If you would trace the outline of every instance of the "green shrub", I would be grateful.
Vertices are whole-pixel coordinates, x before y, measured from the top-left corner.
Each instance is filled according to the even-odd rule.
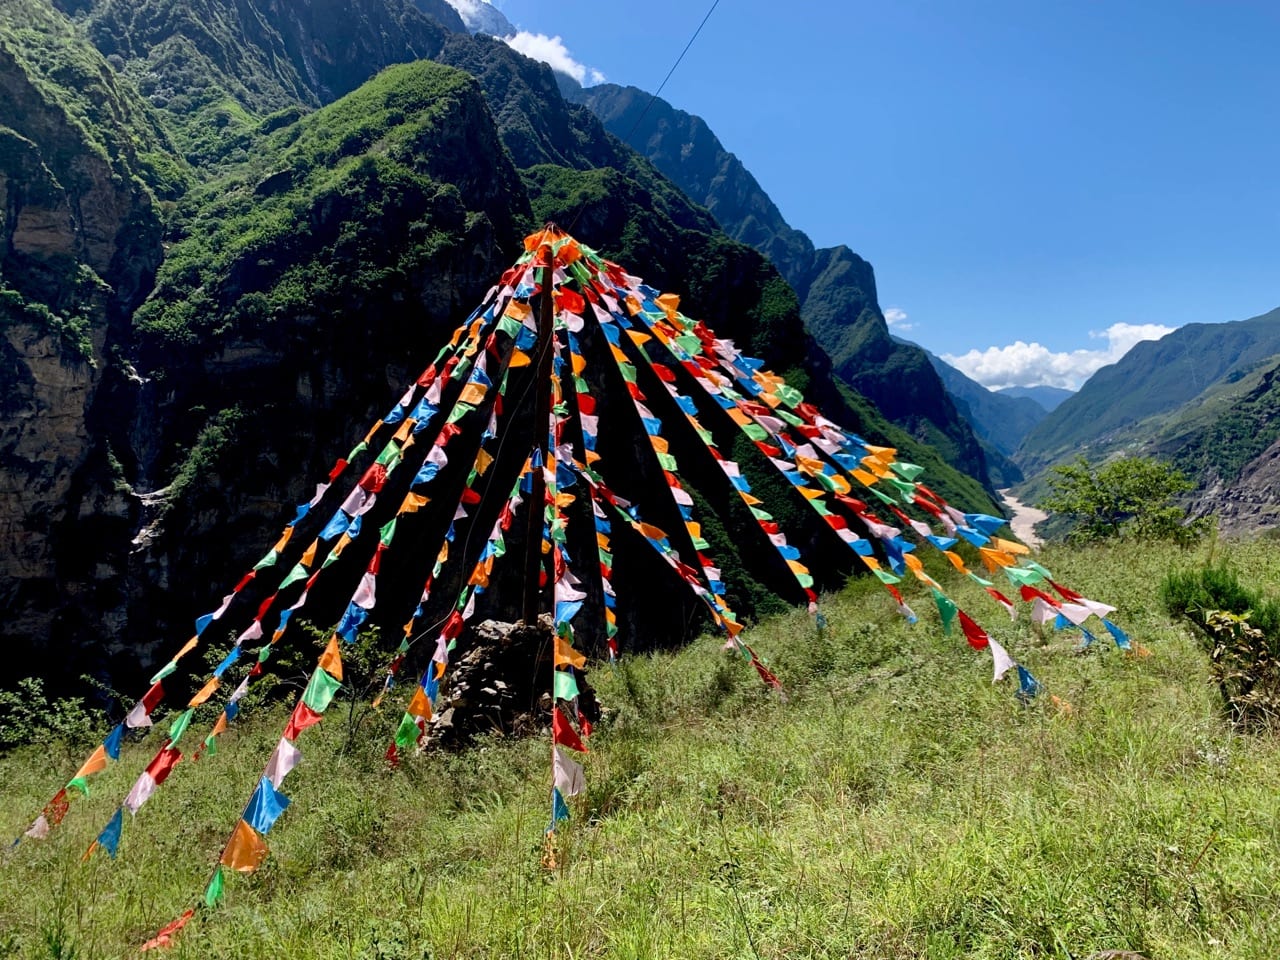
[[[1245,729],[1271,725],[1280,713],[1280,666],[1276,663],[1280,648],[1280,602],[1242,584],[1233,570],[1221,564],[1188,571],[1173,571],[1164,577],[1159,595],[1168,612],[1186,619],[1200,631],[1211,663],[1211,673],[1232,723]]]

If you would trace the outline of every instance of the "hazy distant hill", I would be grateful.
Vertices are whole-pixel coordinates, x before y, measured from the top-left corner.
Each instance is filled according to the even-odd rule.
[[[1015,386],[1003,388],[995,392],[1002,395],[1017,398],[1028,398],[1033,400],[1047,412],[1051,412],[1069,398],[1074,395],[1074,391],[1056,387],[1040,385],[1041,386]]]

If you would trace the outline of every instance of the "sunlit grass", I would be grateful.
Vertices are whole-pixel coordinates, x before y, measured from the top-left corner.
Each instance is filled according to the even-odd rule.
[[[295,802],[270,835],[271,857],[257,875],[230,878],[224,906],[199,915],[170,952],[173,957],[405,958],[444,957],[1084,957],[1097,950],[1130,949],[1155,958],[1280,957],[1280,757],[1272,738],[1234,736],[1225,725],[1196,640],[1159,609],[1155,589],[1170,565],[1202,563],[1210,546],[1189,552],[1126,545],[1042,556],[1063,582],[1120,607],[1116,617],[1151,656],[1128,659],[1112,646],[1079,656],[1064,635],[1038,637],[1024,618],[1013,624],[975,588],[949,581],[951,590],[1071,711],[1043,699],[1020,706],[1009,682],[992,686],[990,658],[938,633],[932,612],[919,600],[920,625],[906,627],[875,583],[859,582],[824,601],[825,632],[801,611],[767,621],[748,635],[789,688],[783,703],[710,638],[680,653],[638,657],[591,674],[608,712],[591,739],[586,795],[573,800],[573,820],[560,830],[557,868],[541,865],[550,773],[547,741],[489,742],[461,755],[422,757],[391,773],[380,761],[394,710],[342,753],[343,725],[327,722],[301,736],[305,760],[285,786]],[[228,733],[218,757],[182,766],[126,828],[118,860],[77,861],[155,745],[130,745],[47,843],[19,845],[0,875],[0,955],[95,958],[125,956],[195,900],[282,724],[282,716],[258,716]],[[20,750],[0,759],[5,799],[0,825],[15,836],[76,758]],[[1261,543],[1211,549],[1228,553],[1252,583],[1280,585],[1280,558]]]

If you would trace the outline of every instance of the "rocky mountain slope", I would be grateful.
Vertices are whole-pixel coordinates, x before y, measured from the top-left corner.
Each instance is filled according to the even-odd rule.
[[[1075,391],[1049,386],[1039,385],[1029,387],[1015,386],[1002,388],[995,393],[1014,398],[1028,398],[1034,401],[1050,413],[1072,396]]]
[[[704,121],[636,88],[605,84],[583,89],[567,83],[572,98],[588,105],[611,133],[624,138],[697,202],[705,205],[728,234],[764,253],[798,293],[805,325],[832,359],[836,375],[873,401],[888,418],[940,451],[949,462],[974,477],[987,478],[987,461],[977,437],[946,391],[924,352],[914,345],[892,339],[878,303],[873,267],[846,246],[817,249],[805,234],[789,226],[773,202],[737,157],[726,150]]]
[[[830,359],[805,335],[796,294],[761,254],[734,240],[648,161],[612,137],[586,108],[563,101],[550,69],[484,37],[453,31],[395,0],[352,0],[340,21],[255,0],[83,5],[75,24],[40,0],[18,0],[0,9],[0,75],[11,94],[0,103],[6,196],[4,433],[0,435],[3,641],[21,657],[119,681],[190,632],[189,624],[252,564],[317,481],[397,394],[519,251],[522,234],[552,216],[654,284],[682,292],[684,308],[769,361],[845,424],[927,466],[933,487],[972,509],[994,510],[979,486],[881,417],[873,406],[834,378]],[[752,545],[754,523],[730,513],[706,530],[744,613],[767,608],[781,579]],[[688,610],[673,604],[628,611],[630,635],[643,640],[689,629]],[[848,565],[821,525],[806,521],[792,541],[815,550],[822,576],[837,578]],[[712,506],[727,499],[714,468],[689,456],[691,487]],[[806,517],[783,486],[778,517]],[[425,52],[439,61],[378,70]],[[654,576],[637,560],[627,576]]]

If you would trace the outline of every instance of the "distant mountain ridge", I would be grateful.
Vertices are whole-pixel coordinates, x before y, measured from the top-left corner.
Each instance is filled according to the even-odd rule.
[[[1053,464],[1081,453],[1092,456],[1105,455],[1120,436],[1120,431],[1154,415],[1165,414],[1189,402],[1219,382],[1236,380],[1280,352],[1280,308],[1247,320],[1216,324],[1196,323],[1184,325],[1159,340],[1139,342],[1116,363],[1098,370],[1075,395],[1066,400],[1027,435],[1014,457],[1026,474],[1031,477]]]
[[[1051,412],[1072,396],[1076,392],[1063,388],[1041,385],[1034,386],[1013,386],[1003,388],[993,392],[1006,396],[1017,398],[1028,398],[1034,401],[1047,412]]]
[[[846,246],[817,249],[804,233],[791,227],[750,171],[724,146],[702,119],[634,87],[604,84],[584,89],[571,82],[560,83],[567,96],[589,107],[612,133],[625,139],[694,200],[708,208],[728,235],[755,248],[770,259],[799,295],[805,325],[831,357],[837,375],[874,402],[888,418],[939,450],[952,465],[987,483],[987,457],[976,433],[957,408],[924,352],[913,344],[896,342],[890,335],[878,302],[873,268]]]

